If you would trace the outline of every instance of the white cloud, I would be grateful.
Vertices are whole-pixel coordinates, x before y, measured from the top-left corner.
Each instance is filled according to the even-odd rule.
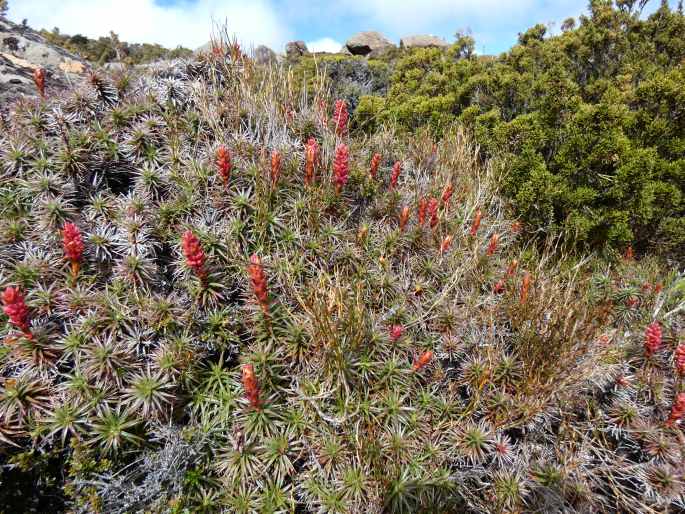
[[[57,26],[62,32],[74,35],[78,33],[91,37],[107,35],[111,29],[118,34],[122,40],[130,42],[155,42],[171,48],[180,45],[194,49],[206,43],[217,26],[227,22],[229,33],[235,34],[244,46],[264,44],[280,50],[292,35],[280,19],[277,12],[268,0],[200,0],[162,7],[151,0],[10,0],[9,17],[14,20],[28,19],[30,27],[50,29]]]
[[[306,43],[308,50],[312,52],[323,52],[336,53],[340,51],[342,44],[339,42],[329,37],[325,37],[320,39]]]

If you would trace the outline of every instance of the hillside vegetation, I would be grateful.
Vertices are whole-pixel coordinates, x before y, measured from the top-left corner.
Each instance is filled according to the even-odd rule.
[[[354,95],[358,106],[354,122],[369,133],[388,121],[410,132],[425,125],[438,137],[457,119],[470,129],[486,155],[503,155],[508,162],[503,191],[511,199],[519,216],[545,233],[565,233],[567,240],[586,249],[602,249],[607,243],[621,252],[630,245],[639,252],[656,252],[681,259],[685,253],[685,118],[683,112],[685,73],[685,18],[681,11],[671,11],[666,2],[650,17],[640,17],[638,5],[646,2],[591,0],[587,16],[565,22],[561,35],[546,37],[546,28],[540,24],[521,34],[517,46],[494,59],[475,55],[473,39],[462,35],[450,49],[417,49],[389,59],[390,75],[386,94]]]
[[[569,234],[539,234],[534,220],[516,215],[520,200],[511,193],[511,168],[522,156],[477,145],[483,133],[452,114],[438,125],[411,127],[362,109],[370,92],[382,94],[382,82],[347,81],[348,70],[368,78],[396,77],[404,62],[430,57],[453,66],[491,66],[468,55],[453,61],[429,49],[373,63],[330,57],[326,64],[306,59],[298,65],[257,66],[234,42],[225,41],[193,61],[93,75],[66,91],[53,90],[36,74],[39,97],[18,101],[0,121],[0,512],[153,513],[362,513],[675,512],[685,509],[685,345],[682,341],[685,305],[685,279],[660,256],[608,251],[606,258],[567,251]],[[386,97],[374,96],[389,110],[397,84],[392,78]],[[343,65],[339,81],[329,79]]]

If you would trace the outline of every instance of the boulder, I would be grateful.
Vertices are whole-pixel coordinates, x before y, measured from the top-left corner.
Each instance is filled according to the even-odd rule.
[[[433,47],[444,48],[450,45],[442,38],[432,35],[413,35],[401,38],[400,43],[400,48],[424,48]]]
[[[358,32],[346,41],[345,46],[350,53],[354,55],[371,56],[378,55],[391,48],[396,46],[381,33],[374,31]]]
[[[35,96],[37,92],[33,79],[33,72],[38,68],[43,68],[46,73],[46,79],[47,89],[63,88],[69,80],[86,72],[89,68],[88,64],[81,58],[47,42],[40,34],[23,25],[18,25],[6,19],[0,19],[0,104],[6,105],[13,100],[24,95]]]
[[[289,59],[298,58],[309,53],[308,49],[304,41],[299,40],[297,41],[292,41],[286,44],[285,51],[286,49],[286,55]]]
[[[277,60],[277,55],[273,50],[268,47],[264,45],[260,45],[255,49],[253,53],[253,57],[256,63],[261,64],[271,64]]]

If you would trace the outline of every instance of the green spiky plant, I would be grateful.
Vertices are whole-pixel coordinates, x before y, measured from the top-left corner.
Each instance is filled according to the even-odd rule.
[[[33,448],[62,455],[68,507],[77,512],[437,512],[606,511],[654,512],[683,507],[683,432],[673,418],[673,398],[684,386],[671,361],[682,326],[684,279],[673,273],[660,277],[655,263],[618,259],[612,264],[563,257],[556,248],[532,246],[498,194],[503,163],[481,161],[468,135],[456,126],[438,143],[426,133],[400,134],[387,127],[368,137],[349,132],[322,79],[313,90],[301,87],[285,67],[258,67],[227,39],[206,56],[128,79],[132,87],[118,92],[104,75],[97,75],[63,95],[16,104],[0,140],[3,179],[0,188],[0,286],[20,288],[27,301],[6,301],[0,358],[0,441],[6,454]],[[644,328],[656,319],[663,330],[654,351],[643,351]]]

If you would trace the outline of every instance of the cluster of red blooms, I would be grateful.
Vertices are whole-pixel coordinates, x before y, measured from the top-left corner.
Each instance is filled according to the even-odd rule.
[[[402,210],[399,219],[399,225],[400,231],[404,231],[408,222],[410,215],[410,210],[408,206],[405,206]]]
[[[672,426],[679,420],[685,416],[685,392],[679,392],[674,400],[669,417],[666,423],[667,426]]]
[[[2,295],[3,311],[9,318],[10,322],[24,333],[27,338],[31,339],[32,335],[29,328],[29,312],[23,295],[19,289],[11,286],[5,289]]]
[[[381,155],[377,153],[375,153],[372,157],[370,167],[370,175],[372,179],[376,178],[380,163],[381,159]]]
[[[75,277],[78,273],[84,249],[84,245],[81,233],[78,227],[74,223],[68,222],[64,224],[62,233],[63,239],[63,248],[66,258],[70,261],[72,274]]]
[[[492,235],[486,252],[487,256],[491,256],[496,252],[499,240],[500,235],[496,233]]]
[[[396,324],[391,326],[390,331],[390,338],[393,343],[396,342],[403,336],[404,332],[404,327],[401,325]]]
[[[645,353],[647,357],[651,357],[661,347],[662,341],[662,329],[660,325],[657,321],[653,321],[647,328],[645,332],[645,336],[644,343]]]
[[[282,164],[282,157],[279,151],[273,151],[271,157],[271,181],[274,186],[278,181],[280,176]]]
[[[232,169],[232,163],[230,151],[224,146],[222,145],[217,149],[216,156],[216,161],[217,171],[224,181],[225,184],[228,184],[230,177]]]
[[[675,363],[676,369],[679,375],[685,376],[685,343],[680,343],[678,347],[676,348],[674,356]]]
[[[203,282],[206,277],[205,263],[206,257],[199,240],[193,233],[192,231],[188,230],[182,236],[182,248],[187,264]]]
[[[261,260],[256,254],[253,254],[250,259],[250,264],[248,267],[248,271],[256,299],[265,313],[268,313],[268,309],[269,305],[268,300],[268,296],[267,283]]]
[[[342,135],[346,133],[349,116],[346,101],[341,99],[337,99],[335,103],[334,110],[334,119],[336,126],[336,135]]]
[[[418,357],[413,364],[413,371],[417,372],[430,363],[433,357],[433,351],[426,351]]]
[[[334,181],[336,185],[337,192],[339,193],[346,184],[349,177],[349,150],[346,144],[342,144],[336,148],[333,166]]]
[[[505,280],[514,276],[516,272],[518,265],[518,260],[514,259],[509,265],[505,273],[505,277],[497,281],[493,288],[493,294],[502,294],[505,290]]]
[[[392,188],[396,187],[401,171],[402,165],[400,161],[397,161],[393,166],[391,174],[390,187]]]
[[[481,223],[482,215],[482,211],[479,209],[477,209],[475,216],[470,229],[469,233],[472,237],[476,235]]]
[[[312,184],[314,179],[316,167],[318,163],[319,146],[314,138],[310,138],[305,145],[305,184],[308,185]]]
[[[46,76],[44,68],[36,68],[33,73],[33,79],[41,97],[45,98],[45,80]]]
[[[261,407],[260,392],[258,383],[255,374],[253,364],[244,364],[242,368],[242,381],[246,396],[253,408],[258,409]]]

